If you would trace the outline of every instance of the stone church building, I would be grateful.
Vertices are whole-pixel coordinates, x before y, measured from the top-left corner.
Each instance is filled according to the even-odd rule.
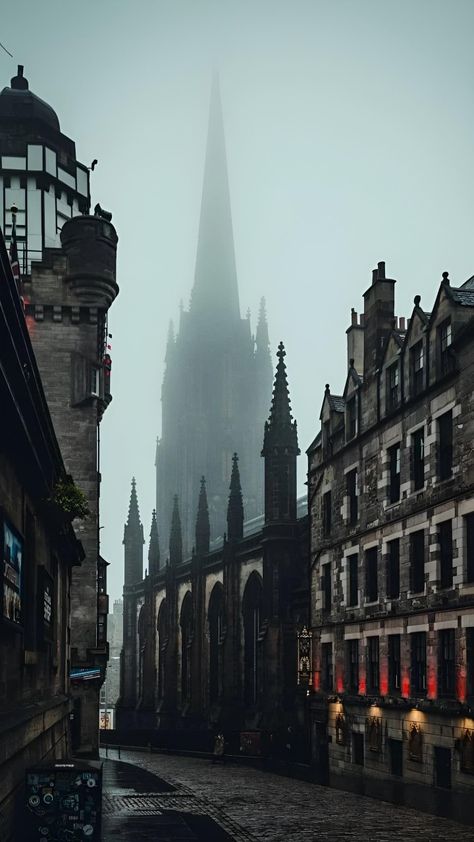
[[[206,476],[209,495],[208,502],[212,537],[223,536],[226,526],[227,491],[233,452],[238,451],[246,515],[248,519],[261,515],[263,510],[263,488],[259,460],[261,433],[270,402],[272,374],[265,310],[262,302],[255,339],[251,333],[250,316],[241,319],[233,236],[223,123],[218,83],[215,79],[212,91],[194,284],[188,310],[181,309],[179,328],[176,335],[171,325],[166,352],[166,367],[162,388],[162,430],[156,454],[157,510],[158,529],[163,547],[168,547],[174,495],[179,498],[184,553],[190,553],[194,544],[195,503],[202,475]]]
[[[156,520],[153,516],[148,554],[148,574],[143,578],[143,529],[140,519],[135,481],[132,485],[128,518],[124,532],[125,562],[124,609],[121,698],[118,705],[117,724],[118,729],[157,729],[156,739],[171,733],[174,747],[181,731],[187,746],[201,744],[209,730],[223,729],[227,735],[243,730],[276,735],[283,726],[300,733],[305,726],[302,701],[297,688],[297,631],[308,622],[307,550],[307,517],[298,518],[296,489],[297,429],[291,415],[283,348],[280,344],[269,420],[261,430],[263,444],[261,468],[264,479],[265,513],[259,523],[245,524],[244,507],[245,490],[241,484],[238,455],[234,453],[227,478],[226,535],[216,548],[210,545],[210,522],[208,498],[213,496],[213,488],[202,476],[194,504],[194,552],[184,555],[179,500],[175,497],[171,519],[169,553],[159,542]],[[250,751],[259,751],[262,746],[251,744]]]

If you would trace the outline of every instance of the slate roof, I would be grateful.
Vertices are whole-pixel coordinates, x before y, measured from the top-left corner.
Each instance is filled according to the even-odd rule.
[[[329,393],[328,400],[329,398],[330,407],[335,411],[341,413],[345,411],[345,401],[343,397],[334,395]]]
[[[450,293],[453,300],[458,304],[462,306],[474,306],[474,286],[470,288],[463,285],[463,287],[455,289],[450,288]]]

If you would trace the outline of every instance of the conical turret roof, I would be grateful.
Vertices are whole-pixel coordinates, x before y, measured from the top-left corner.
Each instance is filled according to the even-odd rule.
[[[284,358],[287,354],[281,341],[277,353],[278,360],[274,383],[273,394],[269,419],[265,425],[264,443],[262,455],[266,455],[268,448],[279,446],[295,449],[299,454],[296,421],[292,420],[291,408],[285,363]]]

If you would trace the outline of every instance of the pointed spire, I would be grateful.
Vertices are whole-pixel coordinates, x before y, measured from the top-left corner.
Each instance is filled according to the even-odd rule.
[[[181,563],[182,559],[182,535],[181,524],[178,501],[178,495],[175,495],[174,498],[171,525],[169,551],[170,564],[175,565]]]
[[[211,97],[207,146],[202,199],[194,285],[191,300],[190,312],[206,316],[226,322],[239,319],[240,315],[230,202],[222,111],[218,79],[216,75],[213,81]]]
[[[159,536],[156,515],[156,510],[154,509],[152,513],[152,517],[148,555],[148,568],[150,576],[154,575],[159,572],[160,562]]]
[[[210,540],[210,526],[208,506],[206,488],[205,477],[202,475],[199,497],[195,531],[196,543],[196,551],[197,555],[204,555],[209,552]]]
[[[131,486],[131,493],[130,498],[128,515],[127,526],[141,526],[137,494],[136,489],[136,480],[133,476]]]
[[[227,517],[228,532],[227,535],[229,540],[240,540],[243,536],[243,529],[244,517],[243,502],[240,475],[238,464],[238,454],[234,453],[232,461],[232,470],[230,484],[230,490],[228,502]]]
[[[269,419],[265,425],[264,444],[262,452],[263,457],[267,454],[269,448],[281,446],[292,449],[299,453],[297,437],[297,426],[292,417],[286,370],[284,359],[286,354],[283,343],[280,342],[277,353],[278,361],[274,383],[273,395]]]
[[[257,353],[264,353],[269,356],[269,339],[267,318],[266,311],[266,305],[265,298],[262,296],[260,303],[259,315],[256,332],[256,347]]]

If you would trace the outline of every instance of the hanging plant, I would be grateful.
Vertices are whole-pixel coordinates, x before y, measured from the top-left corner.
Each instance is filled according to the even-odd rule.
[[[54,505],[59,512],[63,515],[65,519],[73,520],[77,518],[84,519],[91,513],[88,504],[86,496],[78,487],[71,478],[59,480],[54,488],[53,493],[48,502]]]

